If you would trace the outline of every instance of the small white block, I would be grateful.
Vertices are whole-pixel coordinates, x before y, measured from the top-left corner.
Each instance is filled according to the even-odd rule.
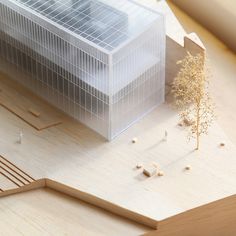
[[[193,168],[189,165],[188,164],[185,168],[185,170],[191,170]]]
[[[143,174],[147,176],[147,177],[151,177],[157,174],[157,168],[155,166],[151,165],[147,166],[145,166],[143,170]]]
[[[140,163],[138,163],[136,166],[137,169],[140,169],[144,166]]]
[[[159,177],[164,176],[164,172],[163,171],[159,171],[158,174],[158,176],[161,176]]]
[[[137,143],[138,141],[138,137],[137,139],[136,137],[132,139],[132,143]]]

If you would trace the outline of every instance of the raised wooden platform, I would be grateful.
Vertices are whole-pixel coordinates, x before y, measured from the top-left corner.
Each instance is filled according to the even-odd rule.
[[[154,227],[156,223],[189,210],[227,197],[236,193],[236,185],[234,181],[236,174],[235,168],[236,162],[236,149],[216,124],[211,130],[209,136],[202,139],[202,146],[199,152],[194,151],[194,142],[187,142],[185,131],[178,127],[178,117],[167,103],[150,114],[110,143],[106,142],[103,138],[79,123],[62,114],[63,124],[39,132],[33,129],[13,114],[1,107],[0,122],[5,125],[0,127],[0,132],[4,134],[4,138],[1,138],[0,147],[3,156],[28,173],[35,179],[47,178],[86,193],[93,197],[88,199],[95,205],[99,198],[108,203],[103,205],[104,209],[112,210],[111,205],[120,207],[121,211],[116,213],[132,218],[132,214],[123,214],[123,208],[142,217],[136,220],[142,223]],[[157,163],[165,174],[163,177],[148,178],[142,174],[142,170],[135,169],[137,163],[149,164],[153,162]],[[16,143],[19,127],[24,131],[23,144]],[[167,142],[162,142],[165,130],[169,133]],[[184,171],[185,165],[192,165],[192,171]],[[132,141],[133,137],[137,137],[139,141],[133,145]],[[223,149],[218,146],[223,141],[227,144]]]
[[[32,95],[32,93],[30,101],[27,97],[28,91],[20,87],[16,85],[18,84],[11,83],[6,79],[3,74],[0,79],[0,105],[13,113],[20,118],[33,127],[38,130],[42,130],[54,126],[58,125],[62,123],[59,113],[53,108],[53,110],[51,106],[41,102],[37,97]]]
[[[1,235],[7,235],[11,236],[22,235],[28,236],[35,235],[65,235],[76,236],[80,235],[89,236],[96,236],[109,235],[116,236],[127,235],[134,236],[143,234],[151,230],[149,228],[125,219],[79,200],[73,198],[48,188],[41,188],[34,190],[12,195],[4,198],[0,198],[0,221]]]

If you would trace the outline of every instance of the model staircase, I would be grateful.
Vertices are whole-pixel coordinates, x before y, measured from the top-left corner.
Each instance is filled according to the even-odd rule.
[[[35,179],[19,168],[11,162],[2,156],[0,154],[0,194],[5,191],[7,190],[19,188],[29,184],[35,181]]]

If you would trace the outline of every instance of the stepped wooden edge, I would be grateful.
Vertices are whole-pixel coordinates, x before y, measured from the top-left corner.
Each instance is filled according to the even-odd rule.
[[[152,231],[147,233],[143,234],[143,236],[181,236],[200,235],[204,236],[208,236],[212,235],[217,236],[227,235],[228,236],[232,236],[236,235],[236,229],[235,225],[236,221],[236,211],[235,207],[236,203],[236,195],[232,195],[223,199],[218,200],[202,206],[195,208],[158,222],[158,229]]]
[[[149,227],[155,229],[157,229],[157,221],[148,217],[139,214],[129,210],[121,207],[112,203],[99,198],[85,192],[79,190],[60,183],[50,179],[44,178],[35,181],[31,183],[15,189],[8,190],[1,192],[0,190],[0,198],[2,197],[6,197],[10,195],[24,192],[46,187],[64,194],[75,198],[83,201],[87,203],[95,206],[112,213],[119,216],[123,217],[138,223]]]
[[[225,228],[221,226],[221,230],[224,229],[225,231],[231,215],[232,222],[235,218],[236,209],[233,208],[232,205],[236,204],[236,194],[213,202],[190,210],[164,220],[160,221],[160,222],[138,214],[126,209],[79,190],[60,183],[51,179],[43,178],[22,187],[2,192],[0,192],[0,197],[5,197],[10,195],[24,192],[46,187],[83,201],[90,204],[120,216],[131,220],[136,222],[148,226],[154,230],[143,235],[146,236],[163,235],[178,235],[181,233],[183,236],[190,232],[195,228],[198,227],[200,233],[205,233],[201,231],[207,227],[211,230],[213,226],[218,223],[225,225]],[[214,224],[210,225],[212,221]],[[211,220],[213,216],[214,220]]]
[[[4,169],[6,168],[2,167],[2,165],[4,166],[13,172],[13,173],[8,172],[13,176],[16,175],[20,176],[20,178],[21,178],[28,183],[32,183],[30,182],[35,181],[35,179],[25,172],[19,168],[13,163],[8,160],[2,156],[0,154],[0,167]]]
[[[45,187],[45,179],[40,179],[38,180],[37,180],[33,182],[23,186],[16,188],[8,190],[7,190],[0,192],[0,198],[3,197],[9,196],[10,195],[19,193],[28,191],[40,188]]]

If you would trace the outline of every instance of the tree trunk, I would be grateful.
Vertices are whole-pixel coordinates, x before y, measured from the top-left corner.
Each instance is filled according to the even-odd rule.
[[[197,105],[197,115],[196,130],[196,143],[197,141],[196,146],[196,150],[199,150],[200,142],[200,134],[199,130],[200,126],[199,128],[200,124],[200,102],[198,102]]]

